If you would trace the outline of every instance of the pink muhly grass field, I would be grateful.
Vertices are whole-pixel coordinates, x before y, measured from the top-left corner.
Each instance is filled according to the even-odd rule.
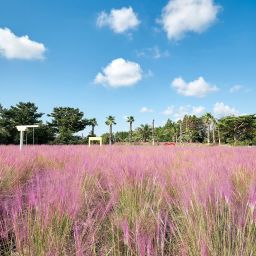
[[[256,148],[238,147],[204,147],[192,146],[188,147],[112,146],[95,147],[79,146],[44,146],[26,147],[21,153],[17,146],[0,146],[0,255],[121,255],[236,255],[256,255]]]

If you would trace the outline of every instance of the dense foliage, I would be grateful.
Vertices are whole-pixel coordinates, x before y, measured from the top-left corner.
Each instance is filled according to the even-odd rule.
[[[256,145],[256,115],[229,116],[218,119],[214,118],[210,113],[206,113],[204,116],[200,117],[193,115],[185,115],[182,120],[176,122],[169,120],[162,126],[157,127],[152,131],[152,125],[147,124],[143,124],[136,128],[133,128],[133,124],[136,119],[132,116],[127,117],[127,130],[113,133],[113,127],[116,123],[115,116],[108,116],[105,123],[109,128],[109,133],[102,134],[104,144],[111,144],[115,142],[124,143],[144,143],[151,142],[153,138],[157,142],[203,143],[243,145]],[[35,144],[80,144],[87,143],[88,138],[76,134],[81,131],[88,127],[92,128],[87,136],[96,136],[94,127],[98,125],[96,118],[85,119],[84,114],[78,108],[62,107],[55,107],[51,114],[47,115],[51,120],[45,123],[42,121],[43,113],[38,112],[38,108],[34,103],[28,102],[21,102],[16,105],[9,108],[5,108],[0,105],[0,144],[15,144],[19,143],[19,135],[15,125],[39,124],[39,128],[35,130],[35,137],[30,129],[25,136],[26,143],[31,144],[33,140]]]

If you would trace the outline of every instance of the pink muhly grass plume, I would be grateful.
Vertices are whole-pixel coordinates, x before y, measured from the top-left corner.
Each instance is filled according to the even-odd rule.
[[[188,252],[207,256],[212,253],[216,255],[242,255],[246,250],[249,254],[255,251],[256,237],[255,229],[256,179],[256,148],[234,147],[201,147],[193,146],[172,148],[161,146],[157,147],[141,146],[105,146],[101,147],[73,146],[44,146],[26,147],[21,153],[16,146],[0,146],[0,254],[9,252],[20,255],[30,252],[34,255],[56,255],[60,252],[65,255],[187,255]],[[237,239],[234,244],[232,238]]]
[[[128,222],[127,220],[123,220],[120,224],[121,230],[122,228],[123,236],[124,243],[128,245],[129,247],[130,241],[129,226]]]
[[[207,245],[205,241],[203,239],[201,242],[201,256],[208,256],[209,255],[208,252]]]

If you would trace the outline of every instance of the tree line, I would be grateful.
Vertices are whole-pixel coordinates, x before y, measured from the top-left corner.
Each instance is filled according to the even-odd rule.
[[[121,143],[145,143],[150,142],[154,139],[157,143],[164,142],[195,143],[220,144],[245,145],[256,145],[256,115],[229,116],[217,119],[211,113],[207,113],[201,117],[193,115],[186,115],[181,119],[176,122],[169,119],[164,125],[155,128],[150,124],[143,124],[133,130],[133,124],[135,120],[134,116],[129,116],[126,120],[128,124],[127,131],[123,131],[113,132],[113,126],[117,124],[114,116],[108,116],[105,123],[109,128],[109,132],[102,135],[104,144]],[[33,140],[36,144],[87,144],[89,136],[95,136],[95,128],[98,124],[96,118],[92,118],[88,119],[84,117],[84,113],[77,108],[65,107],[55,107],[50,114],[47,115],[51,121],[43,122],[42,118],[44,114],[38,111],[38,107],[33,103],[29,102],[20,102],[14,106],[5,109],[0,103],[0,144],[19,144],[19,133],[16,128],[17,125],[26,125],[37,124],[39,125],[34,134],[31,129],[27,131],[25,137],[25,143],[31,144]],[[90,127],[90,131],[87,136],[77,135],[78,132],[83,131],[86,127]]]

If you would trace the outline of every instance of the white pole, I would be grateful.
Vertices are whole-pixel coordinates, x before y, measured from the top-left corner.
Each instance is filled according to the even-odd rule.
[[[20,151],[22,149],[23,145],[23,131],[20,131]]]
[[[153,147],[155,144],[154,131],[154,124],[155,120],[153,118],[152,127],[152,143]]]
[[[34,126],[33,128],[33,146],[34,144]]]

